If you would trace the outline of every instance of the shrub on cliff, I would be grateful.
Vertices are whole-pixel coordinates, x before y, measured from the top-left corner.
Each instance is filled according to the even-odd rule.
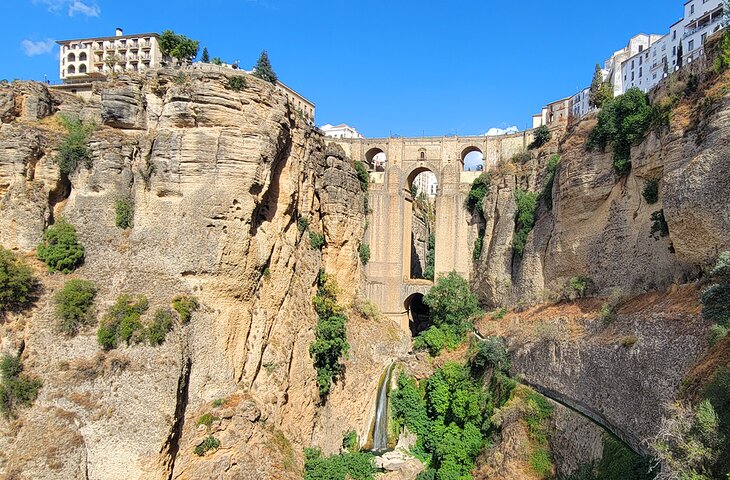
[[[229,88],[234,91],[238,92],[244,90],[247,85],[245,77],[239,75],[229,78]]]
[[[578,277],[573,277],[568,281],[567,290],[567,295],[568,300],[573,301],[580,298],[583,298],[591,292],[594,287],[594,283],[591,278],[583,276],[576,276]]]
[[[637,88],[631,88],[624,94],[606,103],[598,116],[598,123],[590,134],[586,146],[589,151],[598,148],[603,151],[609,143],[613,148],[613,166],[616,173],[622,176],[628,174],[631,169],[631,147],[643,139],[650,125],[652,114],[652,108],[645,93]]]
[[[44,242],[38,246],[36,251],[37,257],[47,265],[50,271],[58,271],[64,273],[70,273],[80,266],[84,262],[85,248],[78,242],[75,227],[62,218],[44,232]]]
[[[561,159],[560,155],[552,155],[548,161],[546,168],[546,175],[542,192],[542,196],[548,209],[552,211],[553,205],[553,188],[555,176]]]
[[[116,200],[115,211],[115,223],[118,228],[127,229],[132,228],[132,223],[134,211],[134,207],[132,201],[126,198]]]
[[[359,256],[361,261],[363,265],[367,265],[371,257],[371,253],[370,246],[367,244],[361,244],[359,248]]]
[[[67,175],[73,172],[82,164],[89,170],[92,165],[92,158],[91,151],[87,145],[89,136],[95,127],[93,124],[85,124],[78,119],[67,117],[63,115],[59,115],[60,122],[66,128],[67,133],[62,139],[55,161],[59,166],[61,173]]]
[[[19,357],[7,355],[5,355],[0,363],[0,375],[2,382],[0,385],[0,412],[7,418],[15,417],[19,407],[27,407],[32,405],[33,401],[37,398],[38,392],[42,385],[42,382],[23,373],[23,367]]]
[[[552,136],[552,135],[549,129],[546,125],[542,125],[534,130],[533,136],[533,140],[528,147],[530,149],[536,149],[541,147],[549,142]]]
[[[183,324],[187,324],[190,320],[193,313],[199,309],[200,305],[196,297],[189,295],[178,295],[173,299],[172,304],[173,309],[178,313]]]
[[[37,283],[33,276],[31,268],[22,261],[12,252],[0,246],[0,312],[21,310],[26,307],[32,302]]]
[[[659,187],[660,179],[656,178],[651,178],[646,180],[644,184],[644,188],[642,194],[644,198],[648,204],[653,204],[657,203],[659,195]]]
[[[317,232],[309,232],[310,247],[314,250],[320,250],[324,247],[325,243],[325,239],[324,234]]]
[[[93,282],[77,279],[71,279],[55,294],[56,313],[61,323],[61,330],[68,335],[72,336],[76,334],[81,326],[91,324],[94,319],[93,311],[92,309],[97,290]]]
[[[526,191],[517,188],[515,194],[517,204],[516,223],[516,230],[513,242],[513,248],[516,253],[521,256],[524,252],[529,234],[533,228],[536,220],[535,214],[538,202],[538,193]]]
[[[349,350],[349,344],[347,340],[346,329],[347,318],[343,312],[342,307],[337,304],[337,287],[333,279],[321,270],[318,279],[318,289],[317,294],[313,299],[313,304],[318,320],[315,331],[315,340],[309,347],[309,352],[317,372],[317,380],[320,396],[324,401],[329,393],[332,383],[338,379],[342,372],[344,367],[341,361],[347,354]]]
[[[370,181],[370,175],[364,163],[359,161],[355,161],[354,163],[361,189],[364,192],[368,192]]]
[[[152,323],[148,327],[146,333],[147,340],[151,346],[158,346],[164,343],[167,333],[173,328],[173,314],[167,309],[160,308],[156,310]]]
[[[104,350],[110,350],[117,347],[121,340],[128,344],[139,343],[144,339],[144,331],[140,316],[149,309],[149,303],[146,297],[141,295],[134,297],[127,295],[121,295],[101,321],[97,333],[97,340]]]
[[[702,313],[704,318],[721,326],[726,328],[730,328],[730,251],[725,251],[719,255],[715,266],[711,272],[709,278],[714,283],[702,292],[701,299],[703,309]]]

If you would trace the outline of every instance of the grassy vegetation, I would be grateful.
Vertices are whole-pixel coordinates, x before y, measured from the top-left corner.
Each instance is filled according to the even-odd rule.
[[[206,437],[203,442],[197,445],[194,450],[194,453],[199,456],[203,456],[209,451],[213,450],[217,450],[220,446],[220,441],[216,438],[211,435]]]
[[[343,370],[343,365],[340,361],[348,354],[349,344],[347,340],[346,329],[347,318],[341,306],[337,304],[337,287],[333,279],[321,271],[318,278],[318,293],[313,299],[313,303],[318,319],[315,333],[316,337],[314,342],[309,347],[309,352],[314,361],[314,365],[317,371],[317,381],[319,389],[320,398],[325,401],[331,389],[331,384],[338,379]]]
[[[178,313],[180,320],[183,324],[189,323],[193,313],[199,309],[200,305],[196,297],[189,295],[178,295],[173,299],[172,304],[173,309]]]
[[[47,265],[50,271],[58,271],[64,273],[70,273],[80,266],[84,262],[85,251],[84,247],[79,243],[74,226],[61,217],[54,225],[47,228],[44,234],[44,242],[39,245],[36,250],[37,257]]]
[[[345,433],[343,437],[342,446],[345,450],[353,452],[358,450],[359,443],[357,434],[354,430],[350,430]]]
[[[59,166],[61,173],[67,175],[73,173],[82,163],[87,169],[92,167],[92,157],[91,152],[87,145],[89,136],[96,126],[90,124],[85,124],[78,119],[67,117],[63,115],[59,115],[60,122],[66,128],[67,133],[63,138],[55,161]]]
[[[0,362],[0,377],[3,381],[0,385],[0,412],[7,418],[13,418],[17,416],[17,412],[20,407],[30,407],[37,397],[39,389],[42,387],[42,382],[29,376],[23,372],[23,367],[20,358],[16,356],[5,355]]]
[[[467,332],[473,329],[472,318],[481,313],[476,297],[470,290],[468,282],[455,272],[451,272],[446,276],[440,277],[434,286],[424,298],[424,303],[430,308],[430,318],[433,325],[414,339],[414,347],[428,349],[433,356],[445,348],[454,348],[462,342]]]
[[[134,207],[131,200],[127,198],[122,199],[117,199],[115,207],[115,223],[118,228],[127,229],[132,228],[133,222]]]
[[[210,413],[205,413],[196,420],[196,425],[201,426],[199,425],[203,425],[207,427],[209,430],[213,423],[219,420],[220,420],[220,418]]]
[[[61,330],[66,334],[70,336],[76,335],[80,327],[84,325],[88,325],[94,323],[94,317],[92,308],[97,291],[97,289],[93,282],[79,279],[71,279],[65,283],[64,287],[56,293],[54,299],[56,306],[56,314],[60,321]]]
[[[516,224],[516,230],[513,242],[513,248],[516,253],[521,256],[524,252],[528,236],[535,224],[536,219],[535,214],[538,202],[538,194],[534,192],[525,191],[518,188],[515,192],[517,205]]]
[[[364,163],[359,161],[355,161],[354,164],[362,192],[368,192],[369,188],[370,180],[370,175]]]
[[[375,471],[374,458],[372,454],[359,452],[347,452],[328,457],[324,457],[319,449],[315,448],[307,448],[305,451],[305,480],[373,480]]]
[[[605,103],[598,116],[598,123],[589,136],[586,146],[589,151],[598,148],[603,151],[609,143],[613,149],[613,166],[616,173],[621,176],[628,174],[631,169],[631,147],[644,138],[650,126],[653,113],[646,94],[637,88],[631,88],[624,94]]]
[[[0,313],[7,311],[19,311],[27,307],[33,300],[35,291],[37,287],[37,282],[33,275],[31,268],[20,259],[12,252],[0,246]]]
[[[423,274],[424,279],[433,281],[435,273],[435,235],[430,232],[428,240],[426,258],[426,265]]]

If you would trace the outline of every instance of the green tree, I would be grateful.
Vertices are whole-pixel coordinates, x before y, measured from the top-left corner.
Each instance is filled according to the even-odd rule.
[[[79,279],[72,279],[67,281],[63,288],[55,294],[56,314],[60,320],[62,331],[68,335],[76,335],[80,326],[92,323],[94,317],[92,309],[97,290],[93,282]]]
[[[182,35],[177,34],[171,30],[164,30],[159,39],[159,45],[161,53],[165,56],[174,58],[181,62],[190,62],[197,56],[199,47],[199,42]]]
[[[600,108],[608,101],[613,98],[613,91],[609,82],[604,82],[603,73],[600,65],[596,64],[594,75],[591,85],[589,95],[589,104],[591,107]]]
[[[201,62],[205,63],[209,63],[210,61],[210,59],[207,47],[204,47],[201,57]]]
[[[617,174],[622,175],[628,174],[631,169],[631,147],[643,139],[650,125],[653,110],[645,93],[634,87],[615,99],[606,103],[598,116],[598,123],[589,136],[586,146],[590,151],[597,147],[602,150],[610,143],[613,148],[613,166]]]
[[[33,294],[37,286],[37,282],[33,276],[31,268],[23,262],[12,252],[0,246],[0,313],[5,311],[20,310],[29,305],[33,299]]]
[[[267,51],[263,50],[254,68],[253,75],[261,79],[276,85],[278,78],[271,65]]]
[[[32,405],[33,401],[37,398],[38,392],[42,385],[42,382],[23,373],[23,367],[20,358],[16,356],[5,355],[0,362],[0,376],[2,379],[2,384],[0,384],[0,412],[7,418],[16,417],[18,407],[27,407]]]
[[[37,247],[36,252],[37,257],[47,265],[50,271],[58,271],[64,273],[70,273],[80,266],[84,262],[85,248],[79,243],[74,226],[61,217],[55,224],[47,229],[44,234],[44,242]]]
[[[533,135],[533,140],[528,147],[530,149],[535,149],[541,147],[550,141],[552,135],[549,129],[546,125],[542,125],[534,130]]]

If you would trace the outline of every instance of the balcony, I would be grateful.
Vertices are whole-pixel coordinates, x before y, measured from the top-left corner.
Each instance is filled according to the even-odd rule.
[[[703,29],[722,20],[723,16],[723,11],[722,7],[714,11],[707,13],[698,19],[689,23],[685,27],[685,32],[682,38],[685,38],[692,35],[698,31]]]
[[[141,46],[144,49],[150,49],[151,47],[151,42],[147,41],[145,42],[143,42]]]

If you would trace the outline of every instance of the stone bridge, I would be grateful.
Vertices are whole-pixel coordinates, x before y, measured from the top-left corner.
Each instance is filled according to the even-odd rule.
[[[383,314],[395,321],[407,332],[411,326],[414,302],[419,302],[432,285],[430,281],[411,278],[411,265],[413,201],[411,190],[414,179],[425,170],[434,173],[438,184],[435,198],[435,277],[455,271],[468,280],[472,269],[472,251],[476,233],[470,226],[470,216],[463,205],[472,183],[482,171],[465,171],[464,164],[466,156],[472,152],[480,152],[484,158],[484,171],[496,166],[499,161],[509,159],[514,155],[525,151],[532,140],[532,131],[527,131],[503,136],[360,139],[334,139],[352,159],[367,164],[371,171],[371,184],[369,192],[369,203],[372,213],[364,241],[370,245],[371,259],[366,268],[367,280],[367,297],[377,305]]]

